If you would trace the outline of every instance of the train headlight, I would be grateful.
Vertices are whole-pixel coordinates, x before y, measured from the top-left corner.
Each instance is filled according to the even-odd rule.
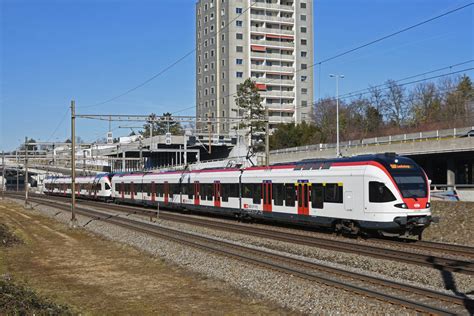
[[[393,205],[398,208],[408,209],[406,208],[408,208],[406,204],[407,203],[401,203]]]
[[[430,208],[431,205],[428,201],[426,204],[426,208]]]

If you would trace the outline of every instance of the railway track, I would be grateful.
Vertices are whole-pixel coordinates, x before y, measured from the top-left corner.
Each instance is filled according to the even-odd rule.
[[[467,297],[453,295],[413,286],[327,266],[302,259],[269,251],[241,245],[160,226],[150,223],[134,220],[128,217],[112,216],[108,213],[101,212],[78,206],[76,209],[77,213],[97,220],[101,220],[133,230],[141,232],[220,255],[232,258],[265,268],[291,275],[310,281],[341,289],[386,302],[406,307],[422,313],[445,315],[472,313],[474,309],[474,302]],[[30,201],[48,206],[70,212],[70,207],[66,204],[48,199],[35,197]]]
[[[431,254],[422,254],[406,251],[386,248],[368,244],[358,244],[344,240],[338,240],[321,237],[303,235],[296,233],[285,232],[242,224],[231,221],[226,222],[211,220],[207,218],[199,218],[173,213],[160,211],[160,218],[166,220],[240,234],[253,236],[325,249],[335,251],[348,252],[376,258],[390,260],[434,268],[441,271],[455,272],[470,275],[474,275],[474,262],[470,261],[446,258]],[[381,239],[376,241],[382,245],[393,245],[400,246],[400,244],[406,245],[413,249],[417,249],[447,253],[465,256],[469,258],[474,258],[474,248],[465,246],[428,242],[403,243],[390,240]],[[120,205],[114,204],[113,210],[128,213],[143,215],[149,217],[156,217],[158,212],[135,206]],[[78,200],[78,204],[85,205],[109,211],[110,209],[110,204],[87,200]],[[54,197],[48,196],[49,199],[53,198],[59,201],[64,201],[65,197]],[[45,198],[45,195],[35,195],[36,197]]]
[[[298,234],[267,229],[260,226],[256,227],[233,222],[216,221],[204,218],[191,217],[165,212],[160,212],[160,218],[166,220],[224,231],[253,236],[314,247],[337,251],[354,253],[377,258],[396,261],[429,267],[444,271],[456,272],[470,275],[474,275],[474,262],[454,259],[445,258],[433,255],[428,255],[393,249],[384,248],[366,244],[358,244],[351,242]],[[114,205],[113,209],[129,213],[136,213],[148,216],[156,216],[156,211],[152,211],[132,206]],[[81,201],[80,204],[107,210],[109,208],[100,203],[89,201]],[[446,244],[426,243],[434,250],[444,250],[446,246],[452,246]],[[471,249],[470,255],[474,257],[474,249],[466,247],[465,252]],[[450,249],[455,249],[459,246],[456,246]]]

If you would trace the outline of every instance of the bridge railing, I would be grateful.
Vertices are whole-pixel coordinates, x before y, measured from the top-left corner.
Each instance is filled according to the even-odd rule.
[[[474,126],[467,127],[447,129],[412,133],[401,134],[378,137],[366,138],[358,140],[352,140],[340,142],[340,148],[347,148],[367,146],[415,141],[426,140],[439,140],[449,138],[454,138],[463,136],[467,136],[469,131],[474,130]],[[280,154],[307,151],[316,151],[331,150],[336,148],[336,143],[322,143],[320,144],[309,145],[273,150],[269,152],[272,154]]]

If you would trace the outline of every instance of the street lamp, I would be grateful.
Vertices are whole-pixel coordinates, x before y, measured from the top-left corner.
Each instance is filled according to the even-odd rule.
[[[338,158],[341,157],[339,142],[339,85],[338,83],[339,79],[343,79],[344,77],[344,75],[336,74],[330,74],[331,79],[332,78],[336,78],[336,116],[337,134],[337,138],[336,149],[337,153],[336,154]]]

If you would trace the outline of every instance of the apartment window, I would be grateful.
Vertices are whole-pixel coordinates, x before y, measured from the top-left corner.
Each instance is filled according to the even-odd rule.
[[[221,61],[222,66],[225,66],[225,61],[223,58]]]
[[[236,8],[236,13],[238,14],[242,14],[243,10],[242,8]]]
[[[225,89],[225,85],[222,85],[222,90],[224,93]],[[224,100],[224,99],[223,98],[223,100]],[[223,103],[224,103],[224,102],[223,101]]]
[[[208,6],[206,3],[204,6],[204,10],[207,11],[208,7]]]
[[[236,52],[243,52],[243,46],[236,46]]]
[[[236,72],[236,77],[238,78],[242,78],[243,76],[243,72]]]
[[[204,30],[204,35],[207,35],[208,33],[208,31],[207,26]]]
[[[213,63],[215,62],[211,62],[211,69],[214,69],[215,64]]]
[[[225,41],[225,34],[222,34],[221,36],[221,40],[224,41]]]
[[[221,16],[225,15],[225,9],[221,9]]]
[[[208,108],[208,101],[205,101],[205,107]],[[206,117],[207,119],[207,115],[206,113]]]
[[[301,45],[307,45],[307,40],[305,39],[301,39]]]
[[[204,22],[207,23],[208,20],[208,16],[205,16],[204,18]]]
[[[306,27],[302,27],[300,28],[301,32],[302,33],[306,33],[307,32],[307,28]]]
[[[301,106],[303,107],[307,107],[307,101],[301,101]]]
[[[211,82],[214,82],[215,78],[215,76],[213,75],[211,75]]]
[[[242,27],[243,23],[241,20],[237,20],[236,22],[236,26],[238,27]]]
[[[215,101],[213,100],[211,100],[211,107],[214,107],[215,103]]]
[[[213,20],[214,18],[214,13],[211,13],[210,16],[210,20]]]
[[[210,32],[214,32],[214,25],[211,25],[210,28]]]
[[[207,96],[209,91],[208,91],[207,87],[204,91],[205,96]]]
[[[214,87],[211,87],[211,94],[214,94]]]
[[[225,48],[223,45],[221,48],[221,52],[224,53],[225,52]]]
[[[303,75],[302,77],[301,75],[301,81],[303,82],[307,80],[307,76]]]
[[[208,52],[205,52],[204,57],[204,59],[208,59]]]
[[[307,52],[305,51],[301,51],[301,57],[307,57]]]
[[[205,64],[204,67],[204,71],[207,71],[208,69],[208,64]]]
[[[307,69],[307,64],[301,64],[301,69],[304,69],[302,70]]]
[[[208,76],[205,76],[204,80],[204,84],[205,82],[207,85],[208,81]]]
[[[302,88],[301,91],[302,94],[307,94],[307,88]]]
[[[236,39],[238,40],[242,40],[243,38],[243,34],[241,33],[236,33]]]
[[[208,46],[208,42],[206,39],[204,42],[204,47],[207,47]]]
[[[236,59],[236,64],[238,65],[242,65],[243,63],[243,59]]]
[[[213,36],[210,40],[211,45],[214,44],[214,38]]]
[[[301,21],[306,21],[306,15],[301,15],[300,17]]]
[[[301,9],[306,9],[306,3],[301,3],[300,6]]]
[[[225,72],[222,72],[221,77],[223,79],[225,79]]]
[[[215,51],[213,50],[210,51],[210,56],[213,57],[215,53]]]

